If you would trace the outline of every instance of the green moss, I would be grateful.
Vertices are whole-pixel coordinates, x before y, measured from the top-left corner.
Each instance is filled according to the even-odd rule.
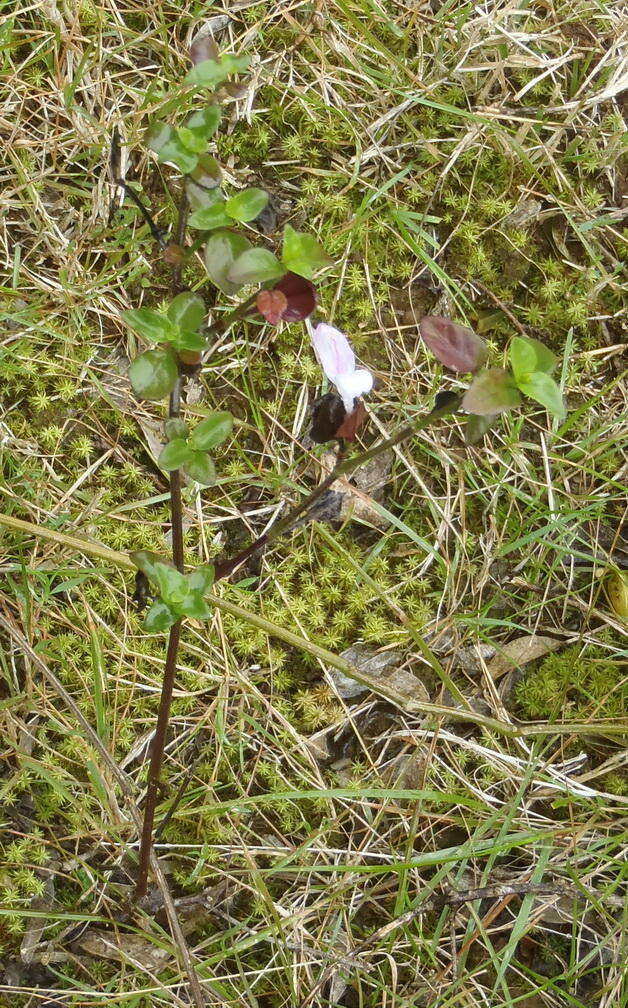
[[[26,919],[20,911],[29,910],[33,899],[43,894],[45,887],[44,878],[38,873],[37,868],[45,866],[48,861],[48,852],[40,834],[36,829],[33,832],[18,839],[0,844],[0,901],[6,913],[0,917],[0,948],[14,952],[18,949],[26,924]]]
[[[518,686],[515,693],[516,701],[523,715],[528,719],[561,720],[584,720],[588,718],[625,717],[628,710],[628,686],[622,682],[619,666],[600,649],[591,647],[584,651],[577,647],[572,647],[548,656],[535,671],[529,672]]]

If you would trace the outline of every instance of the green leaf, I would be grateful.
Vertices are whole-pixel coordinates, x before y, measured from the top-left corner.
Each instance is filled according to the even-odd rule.
[[[195,134],[205,142],[205,145],[214,134],[220,122],[221,114],[219,106],[211,104],[205,108],[196,112],[187,120],[186,127],[189,131]]]
[[[191,214],[188,222],[190,227],[201,230],[211,230],[228,226],[233,222],[226,211],[226,204],[224,200],[220,198],[210,205]]]
[[[162,600],[155,600],[144,619],[144,626],[147,631],[153,633],[166,631],[175,623],[178,617]]]
[[[228,200],[225,208],[230,217],[239,222],[247,222],[254,219],[258,216],[268,203],[269,197],[268,193],[258,188],[251,188],[239,193]]]
[[[130,553],[130,557],[135,566],[147,576],[151,581],[156,582],[155,564],[163,562],[163,558],[158,554],[151,551],[142,550],[136,551]]]
[[[198,567],[188,575],[188,582],[191,589],[203,593],[208,592],[214,581],[215,571],[213,566],[209,565],[204,565]]]
[[[186,150],[196,155],[203,153],[205,151],[207,144],[203,137],[184,126],[176,127],[177,138]]]
[[[176,296],[168,308],[167,313],[168,319],[177,327],[182,330],[195,331],[202,325],[206,312],[205,304],[199,296],[187,291]]]
[[[153,400],[160,400],[170,393],[177,379],[178,373],[176,358],[170,347],[146,351],[132,362],[129,369],[129,377],[135,393],[142,398]]]
[[[205,60],[199,63],[190,70],[184,80],[184,84],[196,86],[213,88],[224,81],[230,75],[245,71],[251,59],[247,56],[236,56],[229,54],[225,54],[218,60]]]
[[[285,274],[285,269],[274,255],[270,251],[263,248],[250,248],[239,256],[230,268],[227,277],[230,282],[241,284],[264,283],[279,278]]]
[[[189,617],[202,620],[207,618],[211,615],[211,611],[208,605],[204,600],[199,592],[190,592],[181,604],[180,612]]]
[[[488,431],[496,418],[495,415],[489,414],[480,416],[471,414],[467,417],[465,425],[464,436],[465,443],[471,445],[478,443]]]
[[[219,231],[208,239],[205,250],[205,263],[209,279],[224,293],[232,297],[241,287],[243,282],[234,282],[228,279],[228,273],[236,258],[250,248],[250,242],[242,235],[227,231]]]
[[[212,155],[204,154],[199,157],[197,167],[186,177],[186,191],[192,212],[213,205],[219,195],[216,190],[221,184],[221,170],[218,162]]]
[[[177,613],[180,613],[180,608],[181,604],[189,593],[189,589],[186,576],[182,574],[173,567],[162,563],[155,563],[155,572],[160,593],[164,602]]]
[[[186,331],[181,331],[176,338],[175,345],[178,350],[185,350],[199,352],[204,351],[207,347],[208,340],[205,336],[198,332]]]
[[[173,471],[178,469],[192,458],[193,454],[192,450],[188,445],[185,439],[180,437],[174,437],[162,450],[158,459],[158,464],[160,468],[166,471]]]
[[[121,313],[125,322],[133,329],[148,340],[155,342],[168,341],[173,335],[173,326],[169,318],[149,308],[140,308],[125,311]]]
[[[233,417],[229,412],[222,411],[211,414],[207,419],[200,422],[191,434],[189,442],[192,448],[206,451],[222,443],[230,434],[233,428]]]
[[[146,138],[147,145],[156,153],[160,162],[167,162],[174,163],[184,173],[194,170],[198,161],[198,154],[189,151],[179,138],[175,129],[167,124],[158,121],[149,128]]]
[[[479,373],[463,397],[462,406],[469,413],[481,416],[494,415],[507,411],[518,405],[521,400],[511,374],[503,369],[492,368]]]
[[[145,139],[146,144],[152,151],[158,155],[176,136],[174,128],[168,124],[161,121],[154,121],[149,127],[146,132]]]
[[[564,418],[566,411],[560,388],[551,376],[543,372],[539,371],[530,374],[518,382],[519,389],[527,396],[539,403],[555,416],[560,419]]]
[[[216,480],[216,472],[214,464],[211,458],[204,451],[193,451],[191,459],[184,464],[183,468],[185,473],[192,479],[204,486],[211,486],[215,484]]]
[[[331,260],[324,252],[316,239],[310,234],[298,232],[287,223],[284,233],[282,260],[286,269],[308,279],[312,279],[317,270],[329,264]]]
[[[171,418],[166,420],[164,427],[167,439],[170,441],[176,438],[187,438],[189,431],[186,422],[180,418]]]
[[[518,336],[513,338],[510,346],[509,357],[517,385],[528,377],[531,373],[538,372],[550,373],[556,366],[557,358],[547,347],[538,340],[530,338],[523,338]]]

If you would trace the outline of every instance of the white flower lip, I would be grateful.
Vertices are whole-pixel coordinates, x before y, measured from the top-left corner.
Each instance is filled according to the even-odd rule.
[[[345,334],[339,330],[325,323],[319,323],[314,330],[308,326],[313,347],[321,368],[326,376],[336,387],[342,399],[347,414],[353,413],[355,399],[371,391],[373,384],[373,374],[365,368],[356,368],[355,355]]]

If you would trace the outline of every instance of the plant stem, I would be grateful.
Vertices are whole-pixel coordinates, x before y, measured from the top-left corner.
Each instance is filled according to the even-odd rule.
[[[161,249],[165,249],[166,245],[162,232],[160,231],[150,213],[138,196],[123,178],[116,178],[115,183],[122,187],[126,195],[130,197],[132,201],[140,211],[151,232],[153,238]]]
[[[432,410],[421,419],[401,428],[388,439],[361,453],[345,458],[341,451],[333,469],[323,481],[302,501],[292,509],[269,530],[235,556],[216,565],[215,580],[220,580],[230,575],[241,564],[289,530],[302,515],[311,509],[314,504],[322,497],[337,479],[354,471],[357,467],[387,451],[411,436],[431,426],[447,415],[456,412],[460,405],[461,397],[457,397],[441,408]]]
[[[255,303],[260,291],[256,291],[230,312],[223,318],[218,321],[216,325],[210,328],[220,330],[222,334],[226,333],[233,323],[247,314],[249,310]]]
[[[158,803],[162,767],[175,679],[182,621],[178,620],[170,629],[163,680],[155,733],[152,744],[139,854],[139,860],[135,891],[135,898],[137,902],[146,894],[156,808]],[[179,571],[184,574],[183,517],[181,491],[181,470],[175,470],[170,473],[170,506],[173,562]],[[179,206],[176,234],[177,244],[183,244],[188,210],[187,197],[183,188]],[[168,415],[171,420],[180,416],[182,378],[178,377],[170,394]],[[180,263],[173,266],[171,292],[173,299],[180,292],[182,267]]]
[[[164,674],[156,728],[151,750],[146,797],[139,853],[139,860],[135,891],[135,900],[139,901],[146,894],[155,814],[158,799],[160,779],[176,670],[176,664],[180,638],[181,620],[178,620],[170,629]]]

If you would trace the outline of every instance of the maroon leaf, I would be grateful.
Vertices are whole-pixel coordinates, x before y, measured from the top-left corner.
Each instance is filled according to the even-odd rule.
[[[289,271],[270,289],[261,292],[257,299],[257,309],[271,324],[277,325],[280,319],[287,322],[301,321],[309,316],[314,310],[318,301],[316,289],[310,281]]]
[[[448,319],[438,316],[427,316],[420,322],[420,331],[424,341],[439,361],[445,366],[455,371],[466,373],[474,371],[486,361],[486,344],[473,330],[456,324]]]
[[[314,285],[308,280],[292,272],[287,272],[283,278],[276,284],[274,289],[284,294],[287,300],[287,306],[282,316],[283,320],[288,322],[301,321],[308,317],[314,310],[318,302],[318,296]]]
[[[259,311],[270,324],[274,325],[278,325],[279,321],[284,317],[284,313],[288,305],[288,301],[285,295],[280,290],[276,289],[261,291],[257,298],[256,304]]]
[[[481,372],[475,379],[463,397],[462,406],[468,412],[475,415],[484,416],[496,415],[511,409],[520,404],[521,398],[510,373],[502,369],[492,368]]]
[[[195,37],[190,46],[190,56],[191,62],[195,65],[208,60],[217,60],[219,56],[219,50],[214,40],[210,34],[200,34]]]

